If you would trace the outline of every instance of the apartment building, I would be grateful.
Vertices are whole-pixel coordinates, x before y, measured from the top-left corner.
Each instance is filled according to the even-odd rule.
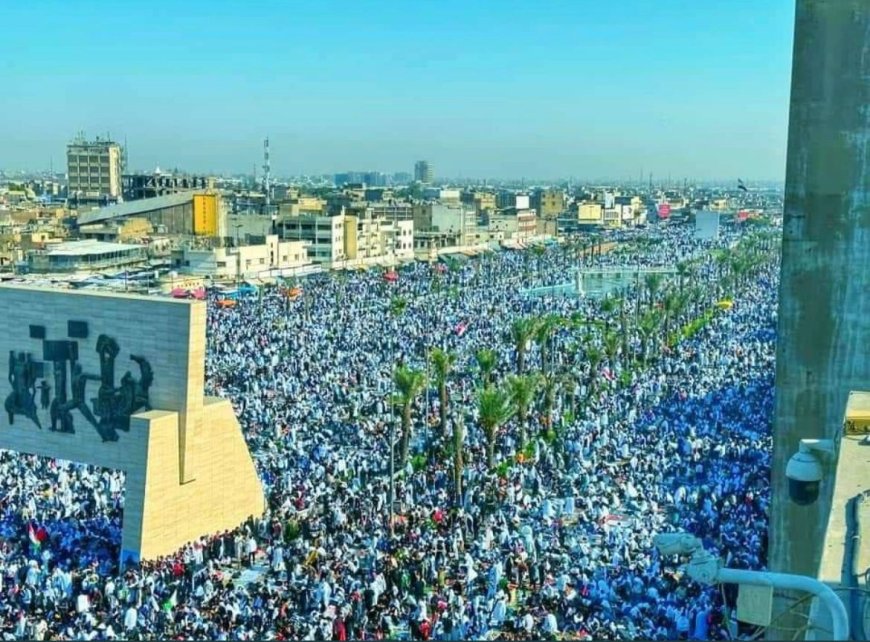
[[[285,239],[305,242],[307,246],[309,259],[316,263],[331,263],[345,260],[345,224],[346,215],[343,213],[336,216],[301,215],[282,220],[281,228]]]
[[[93,141],[88,141],[81,136],[67,146],[68,193],[73,201],[117,201],[122,198],[122,184],[123,154],[122,147],[116,142],[98,137]]]

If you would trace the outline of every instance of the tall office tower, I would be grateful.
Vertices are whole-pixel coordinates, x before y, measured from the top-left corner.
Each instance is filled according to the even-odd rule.
[[[80,200],[107,200],[116,201],[122,196],[122,147],[118,143],[97,137],[94,141],[88,141],[80,134],[67,148],[68,191],[71,196],[75,196]]]
[[[433,183],[434,179],[434,172],[432,167],[428,161],[422,160],[416,162],[414,168],[414,175],[415,181],[422,183],[429,184]]]

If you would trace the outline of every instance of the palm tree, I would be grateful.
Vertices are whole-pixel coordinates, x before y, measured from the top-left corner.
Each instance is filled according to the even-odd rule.
[[[657,294],[662,284],[662,278],[661,274],[655,273],[646,274],[645,281],[646,288],[649,296],[649,306],[651,309],[654,304]]]
[[[642,361],[645,365],[649,359],[648,350],[649,342],[659,328],[660,322],[660,316],[656,311],[651,310],[644,315],[638,325],[638,331],[641,335],[642,355]]]
[[[672,320],[679,312],[680,300],[679,296],[673,292],[668,292],[663,299],[663,305],[662,309],[664,314],[664,334],[666,338],[669,336],[670,324]]]
[[[619,302],[614,298],[607,296],[601,302],[601,310],[604,315],[605,332],[609,331],[610,327],[610,318],[619,307]]]
[[[586,349],[585,354],[586,361],[589,363],[590,368],[589,375],[589,383],[587,393],[587,400],[593,395],[597,385],[600,365],[604,357],[604,352],[598,347],[589,345]]]
[[[619,335],[614,332],[607,332],[602,339],[603,342],[604,352],[608,359],[611,365],[614,365],[616,356],[617,356],[620,346],[621,341]]]
[[[525,357],[529,344],[534,337],[537,329],[537,320],[530,318],[516,319],[512,324],[510,330],[510,334],[516,353],[516,369],[518,374],[523,374],[525,367]]]
[[[516,412],[520,430],[520,442],[521,446],[525,444],[528,412],[534,400],[535,394],[538,388],[540,381],[539,376],[532,374],[527,375],[514,375],[507,378],[506,383],[506,388],[513,406]]]
[[[498,356],[494,349],[487,348],[483,348],[476,351],[474,355],[478,369],[480,373],[483,387],[489,387],[492,374],[498,363]]]
[[[679,287],[680,295],[683,294],[686,279],[692,274],[692,265],[687,261],[682,261],[677,263],[676,270],[679,280]]]
[[[532,248],[532,252],[536,259],[536,264],[538,273],[538,277],[543,286],[543,257],[546,253],[546,249],[545,247],[537,245]]]
[[[464,431],[464,419],[460,414],[454,418],[453,427],[453,468],[454,484],[455,500],[458,505],[461,501],[463,489],[462,484],[462,476],[464,465],[463,453]]]
[[[398,366],[394,372],[394,383],[397,393],[394,402],[401,407],[402,419],[402,429],[400,455],[400,466],[404,466],[407,461],[412,428],[411,421],[411,415],[413,404],[425,387],[426,379],[424,372],[404,366]]]
[[[446,433],[448,405],[449,401],[447,386],[447,382],[456,359],[456,355],[440,348],[435,348],[430,354],[430,360],[433,368],[435,381],[438,388],[439,400],[439,429],[443,437]]]
[[[490,470],[494,467],[495,459],[495,445],[499,428],[513,416],[513,409],[509,395],[504,389],[494,386],[480,390],[478,397],[478,404],[479,422],[486,438],[486,444],[487,464]]]
[[[541,370],[545,375],[548,370],[548,364],[552,370],[551,356],[552,340],[554,335],[558,328],[562,326],[564,322],[560,316],[555,314],[548,314],[539,320],[535,330],[534,337],[540,346],[541,354]]]

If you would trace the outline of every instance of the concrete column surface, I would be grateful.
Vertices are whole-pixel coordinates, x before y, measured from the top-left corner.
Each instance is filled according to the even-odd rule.
[[[832,438],[840,429],[849,391],[870,389],[870,201],[868,195],[870,164],[870,0],[797,0],[784,212],[783,247],[779,307],[769,567],[774,571],[816,576],[829,508],[834,466],[829,468],[818,502],[803,508],[789,501],[785,467],[802,438]]]

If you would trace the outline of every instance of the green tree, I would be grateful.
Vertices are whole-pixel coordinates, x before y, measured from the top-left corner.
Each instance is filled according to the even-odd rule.
[[[658,331],[661,323],[660,315],[656,310],[651,310],[644,314],[640,321],[637,329],[641,337],[642,362],[645,364],[650,360],[649,349],[650,342]]]
[[[525,360],[528,347],[535,336],[537,329],[537,320],[530,318],[515,319],[510,328],[510,336],[516,352],[516,366],[517,374],[523,374],[525,369]]]
[[[564,325],[563,318],[556,314],[548,314],[538,320],[535,328],[534,337],[538,343],[541,351],[541,371],[545,374],[552,369],[552,344],[554,336],[558,329]]]
[[[464,468],[464,463],[463,450],[465,429],[464,424],[464,418],[459,414],[454,418],[453,425],[453,446],[452,450],[453,462],[453,469],[455,502],[458,506],[461,502],[463,487],[462,477]]]
[[[438,389],[439,399],[439,429],[442,436],[446,435],[449,398],[447,383],[456,360],[456,355],[440,348],[434,348],[430,354],[430,360],[433,370],[434,378]]]
[[[511,419],[513,410],[509,394],[502,387],[492,386],[481,390],[478,394],[478,406],[479,422],[486,438],[486,445],[487,465],[490,470],[494,469],[496,440],[499,428]]]
[[[476,351],[474,355],[478,370],[480,374],[483,387],[488,387],[491,382],[492,373],[493,373],[498,364],[498,356],[495,350],[488,348],[483,348]]]
[[[412,410],[414,402],[424,389],[426,384],[426,376],[422,371],[399,365],[394,372],[394,383],[396,391],[395,403],[401,407],[402,425],[400,456],[400,467],[405,465],[407,461],[412,429]]]
[[[520,442],[521,446],[525,444],[527,432],[528,413],[534,401],[535,396],[539,386],[540,380],[538,376],[533,374],[525,375],[512,375],[506,379],[506,388],[513,406],[515,410],[520,430]]]
[[[681,295],[683,294],[686,280],[690,277],[693,271],[692,266],[688,261],[682,261],[677,263],[676,270],[679,281],[679,290]]]
[[[657,273],[648,273],[645,278],[645,284],[649,299],[649,307],[652,308],[655,303],[656,297],[662,285],[663,280],[661,274]]]

